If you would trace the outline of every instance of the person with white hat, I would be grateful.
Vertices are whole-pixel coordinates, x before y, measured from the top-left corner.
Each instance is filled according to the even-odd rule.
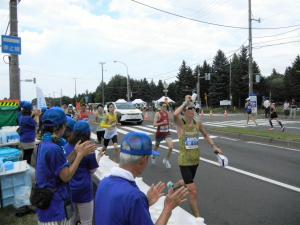
[[[154,151],[152,147],[152,142],[150,137],[144,133],[136,132],[131,132],[126,134],[121,144],[120,162],[118,167],[114,167],[111,172],[111,175],[100,181],[95,198],[95,215],[96,225],[154,225],[149,210],[150,206],[156,203],[163,194],[166,184],[159,182],[155,185],[152,185],[146,195],[139,189],[135,181],[136,177],[141,175],[147,167],[149,159],[152,155],[158,156],[159,152]],[[173,189],[169,190],[166,196],[161,214],[155,224],[158,225],[166,225],[171,215],[174,208],[175,208],[185,201],[188,194],[188,190],[185,186],[181,186],[177,190]]]
[[[248,97],[247,99],[246,97],[245,110],[247,114],[247,125],[248,125],[250,117],[251,117],[251,120],[255,123],[253,124],[258,125],[255,119],[253,114],[252,113],[252,106],[250,102],[250,98]]]
[[[198,195],[197,187],[194,180],[199,163],[200,152],[199,149],[199,136],[200,132],[212,148],[215,154],[223,154],[223,152],[214,142],[209,136],[203,126],[201,122],[194,119],[195,113],[195,106],[192,100],[192,96],[187,95],[183,104],[176,109],[174,113],[174,119],[177,126],[177,132],[179,140],[179,149],[178,162],[183,180],[184,183],[187,187],[189,189],[190,195],[188,200],[192,210],[193,215],[197,218],[200,217],[200,212],[197,199]],[[183,116],[180,115],[183,111]]]

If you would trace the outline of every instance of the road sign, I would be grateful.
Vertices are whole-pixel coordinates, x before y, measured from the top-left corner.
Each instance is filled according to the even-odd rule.
[[[20,55],[21,53],[21,38],[13,36],[2,35],[1,37],[2,53],[6,53],[16,55]]]

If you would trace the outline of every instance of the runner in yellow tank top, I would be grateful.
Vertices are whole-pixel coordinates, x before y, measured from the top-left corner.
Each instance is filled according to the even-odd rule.
[[[114,161],[117,162],[119,161],[119,155],[120,153],[118,148],[117,131],[117,127],[120,125],[117,120],[117,116],[115,112],[115,108],[112,102],[107,105],[108,114],[107,112],[106,117],[104,121],[100,124],[101,128],[103,128],[105,129],[104,138],[104,145],[102,149],[102,152],[105,153],[108,146],[110,140],[112,140],[114,147],[115,152],[115,156]]]
[[[178,162],[183,180],[184,184],[188,187],[190,194],[189,198],[188,198],[190,206],[195,217],[200,217],[200,212],[197,200],[198,193],[196,184],[194,183],[194,179],[199,163],[200,152],[199,147],[199,137],[200,131],[206,140],[211,146],[216,154],[223,153],[221,149],[215,144],[206,131],[200,122],[194,119],[195,109],[195,105],[191,100],[191,96],[187,95],[182,105],[175,110],[174,115],[174,120],[177,126],[177,132],[179,140],[179,148],[180,152],[178,158]],[[182,111],[184,115],[181,116]]]

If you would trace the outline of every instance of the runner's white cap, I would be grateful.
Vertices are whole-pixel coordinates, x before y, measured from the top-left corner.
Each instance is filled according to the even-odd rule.
[[[221,154],[217,154],[218,161],[220,166],[223,167],[229,166],[228,165],[228,159],[225,155]]]

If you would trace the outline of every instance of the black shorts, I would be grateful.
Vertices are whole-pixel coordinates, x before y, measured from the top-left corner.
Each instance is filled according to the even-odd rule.
[[[109,143],[110,140],[112,140],[113,144],[118,142],[117,139],[117,135],[115,135],[110,139],[105,139],[104,137],[104,146],[107,147]]]
[[[96,133],[98,142],[101,144],[102,139],[104,139],[104,136],[105,130],[100,130],[102,131],[97,131]]]
[[[180,171],[185,184],[189,184],[195,182],[193,181],[196,174],[196,173],[198,166],[199,165],[194,165],[192,166],[178,166],[180,167]]]
[[[278,116],[276,112],[274,112],[270,114],[270,117],[271,119],[278,118]]]

